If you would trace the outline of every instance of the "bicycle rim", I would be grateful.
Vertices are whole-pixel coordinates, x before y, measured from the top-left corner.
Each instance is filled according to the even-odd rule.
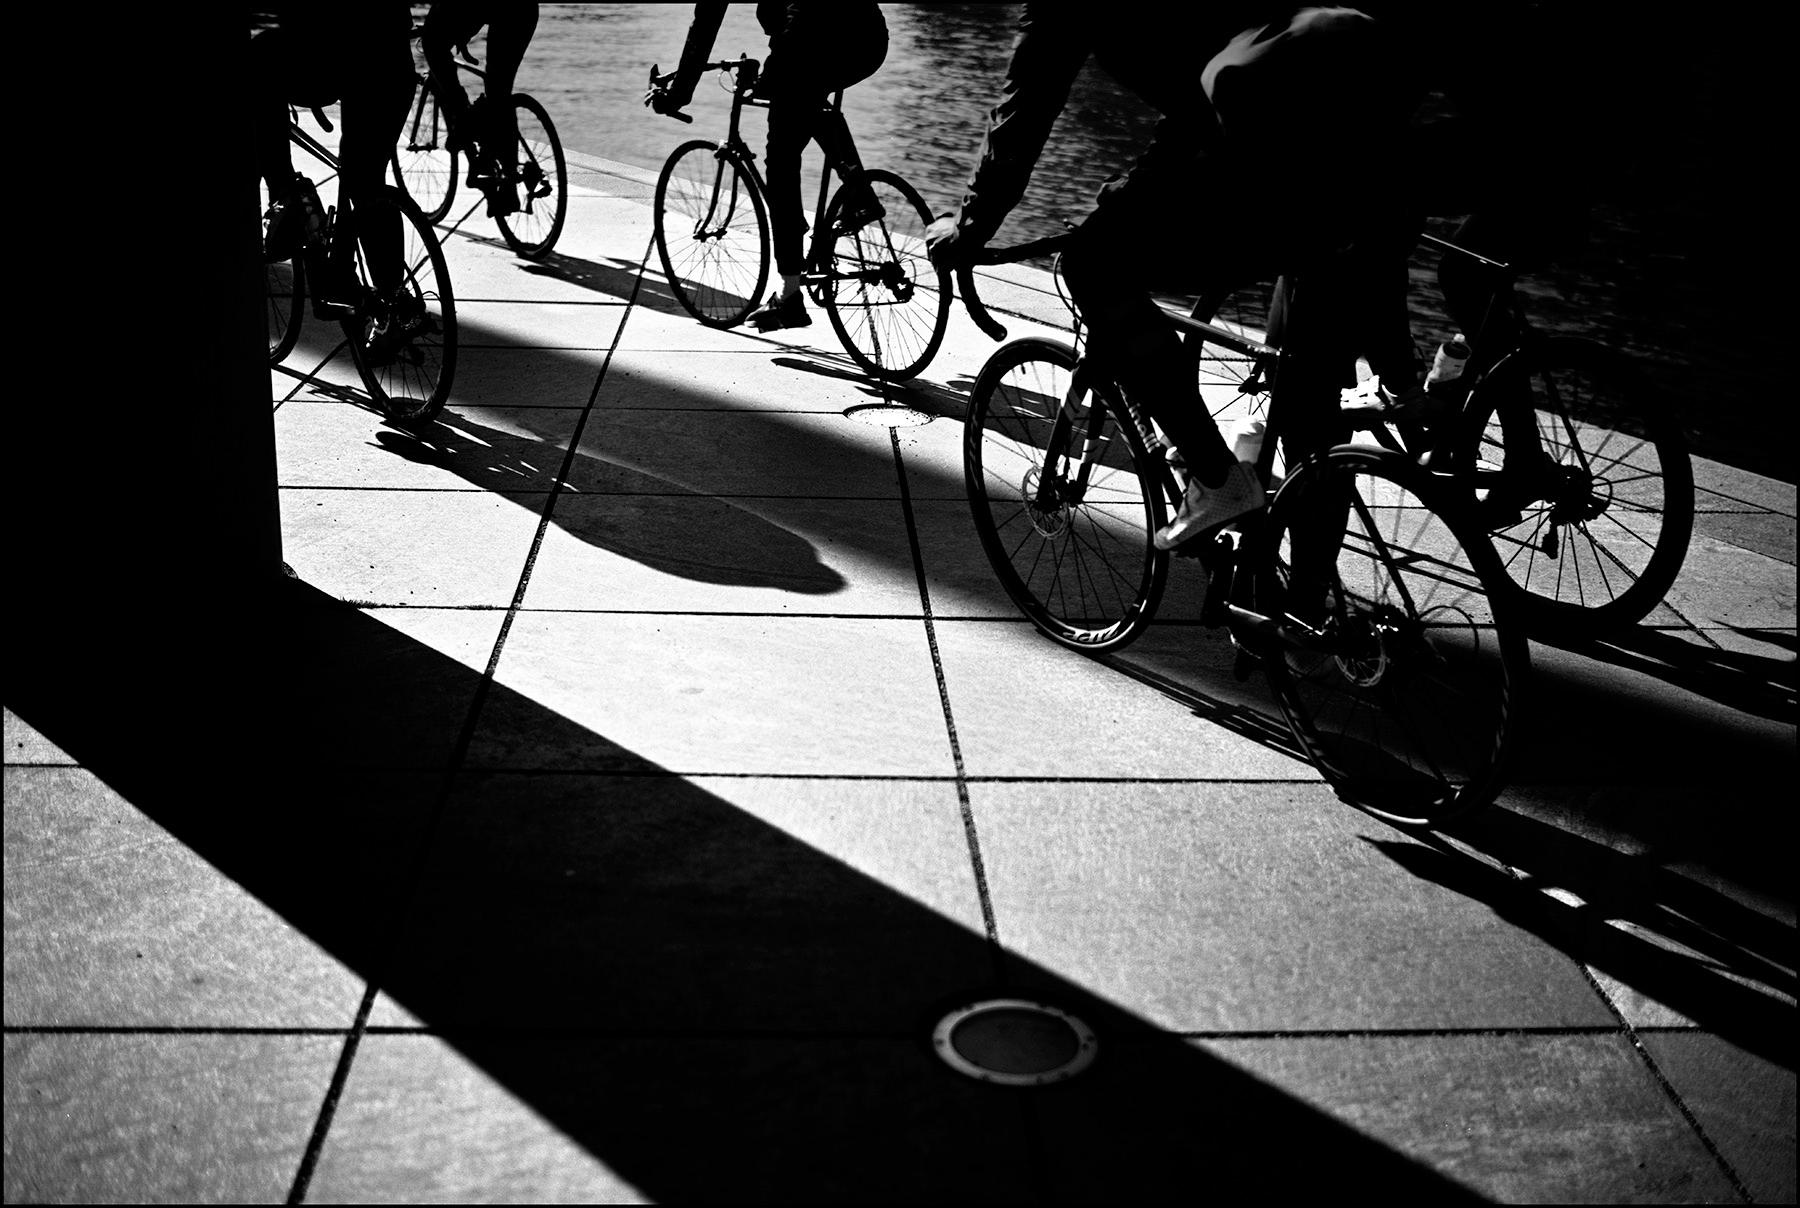
[[[372,205],[355,209],[355,272],[364,298],[355,315],[343,323],[357,369],[376,406],[392,421],[428,420],[439,412],[449,398],[456,360],[457,332],[454,298],[446,262],[440,243],[415,206],[396,189],[385,189]],[[384,290],[378,284],[382,276],[372,270],[371,257],[380,257],[379,224],[398,221],[401,270],[397,285]],[[409,333],[392,358],[370,356],[369,345],[383,325],[395,321],[398,315]]]
[[[848,354],[866,372],[883,380],[901,381],[917,376],[934,357],[947,327],[951,296],[950,274],[931,265],[924,238],[933,217],[914,188],[892,173],[877,170],[862,173],[881,215],[854,229],[840,229],[854,192],[854,182],[839,189],[827,211],[827,230],[832,233],[831,258],[822,300],[831,322]]]
[[[1694,501],[1691,459],[1678,424],[1623,360],[1602,346],[1576,339],[1551,339],[1535,352],[1530,378],[1533,424],[1551,465],[1522,499],[1491,500],[1491,486],[1504,490],[1531,467],[1526,459],[1510,462],[1497,407],[1509,383],[1504,371],[1482,382],[1470,404],[1471,429],[1478,434],[1473,483],[1509,580],[1517,588],[1529,622],[1541,631],[1580,634],[1636,624],[1664,598],[1680,570],[1692,533]]]
[[[1530,657],[1488,538],[1462,512],[1446,511],[1442,488],[1400,456],[1343,445],[1300,469],[1282,488],[1256,538],[1255,597],[1259,611],[1305,623],[1325,643],[1321,649],[1293,650],[1274,645],[1262,650],[1270,684],[1299,742],[1342,799],[1386,820],[1408,826],[1437,826],[1493,800],[1503,784]]]
[[[519,136],[508,178],[514,183],[519,210],[496,219],[504,237],[518,254],[529,259],[540,259],[551,252],[563,228],[568,205],[566,160],[560,140],[544,108],[533,98],[520,94],[513,98]]]
[[[457,155],[447,149],[448,130],[435,96],[422,79],[396,145],[393,162],[396,183],[418,208],[426,222],[435,224],[446,216],[452,204],[457,184]]]
[[[1007,594],[1040,631],[1061,644],[1093,654],[1120,649],[1141,634],[1154,615],[1168,572],[1168,554],[1155,548],[1152,535],[1167,519],[1156,467],[1131,426],[1118,424],[1098,393],[1074,387],[1075,354],[1068,347],[1048,340],[1026,339],[1009,344],[993,356],[978,377],[965,423],[964,468],[973,520],[988,559]],[[1097,441],[1085,481],[1080,480],[1078,458],[1087,437]],[[1075,404],[1063,416],[1073,389]]]
[[[301,257],[297,256],[290,260],[266,261],[264,266],[266,281],[264,310],[268,344],[268,358],[271,365],[280,364],[293,349],[298,339],[303,320],[305,299],[305,283]],[[266,245],[269,202],[266,185],[262,189],[264,221],[263,237]]]
[[[768,227],[763,200],[749,173],[715,143],[695,140],[679,147],[665,164],[656,187],[654,215],[656,245],[671,291],[683,307],[700,322],[717,328],[740,324],[755,307],[769,276]]]

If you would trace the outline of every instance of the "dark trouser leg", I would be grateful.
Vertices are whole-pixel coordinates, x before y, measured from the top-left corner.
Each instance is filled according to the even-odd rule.
[[[812,138],[823,109],[823,97],[787,91],[772,102],[769,111],[766,159],[771,229],[777,272],[790,277],[802,272],[805,264],[804,237],[808,228],[801,195],[801,154]]]

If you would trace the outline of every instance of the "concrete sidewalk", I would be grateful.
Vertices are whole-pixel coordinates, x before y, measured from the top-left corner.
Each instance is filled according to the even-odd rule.
[[[1437,839],[1399,832],[1341,805],[1294,750],[1260,679],[1236,683],[1224,635],[1198,626],[1198,568],[1180,562],[1157,626],[1120,657],[1091,661],[1042,640],[996,586],[969,521],[961,480],[961,402],[992,345],[960,313],[925,379],[898,389],[859,376],[822,318],[795,334],[707,330],[680,311],[657,272],[645,171],[577,156],[566,233],[547,263],[517,260],[476,210],[445,235],[463,340],[453,402],[430,432],[402,433],[371,412],[336,330],[316,321],[273,375],[285,557],[299,576],[284,668],[326,685],[306,708],[262,698],[218,709],[289,708],[238,764],[195,722],[161,769],[89,767],[9,708],[6,714],[6,1201],[1071,1200],[1324,1194],[1543,1201],[1794,1201],[1794,919],[1788,814],[1795,751],[1794,487],[1703,461],[1694,549],[1668,603],[1631,637],[1572,650],[1536,646],[1533,742],[1502,805]],[[1032,996],[1081,1015],[1100,1038],[1096,1064],[1069,1082],[1030,1090],[981,1085],[937,1061],[930,1028],[952,1006],[998,994]],[[1042,275],[1018,268],[990,291],[1022,335],[1061,312]],[[240,794],[260,829],[182,808],[184,786],[262,768]]]

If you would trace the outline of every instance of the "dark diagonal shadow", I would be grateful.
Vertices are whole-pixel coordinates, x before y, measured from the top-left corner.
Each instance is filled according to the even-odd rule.
[[[642,759],[628,775],[464,769],[458,735],[495,708],[528,722],[546,746],[605,741],[349,607],[293,582],[235,608],[256,623],[239,631],[173,618],[155,645],[49,617],[9,678],[6,701],[18,714],[202,857],[386,993],[513,1095],[652,1199],[1119,1199],[1265,1195],[1272,1177],[1295,1196],[1327,1196],[1350,1182],[1404,1198],[1465,1199],[1467,1192],[1263,1083],[1041,970],[1033,971],[1063,1005],[1088,1014],[1111,1049],[1087,1075],[1031,1095],[982,1085],[950,1071],[933,1056],[927,1030],[944,1004],[1002,987],[987,939]],[[365,1199],[361,1144],[382,1143],[351,1123],[422,1058],[414,1028],[402,1021],[362,1036],[303,1190],[317,1200]],[[67,672],[74,647],[110,671],[104,694]],[[431,1087],[405,1111],[458,1110]],[[195,733],[207,736],[205,760],[170,759]],[[1277,1153],[1307,1157],[1270,1171]]]

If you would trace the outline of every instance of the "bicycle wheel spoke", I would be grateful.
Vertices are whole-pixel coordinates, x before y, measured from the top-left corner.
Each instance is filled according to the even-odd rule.
[[[924,236],[932,217],[915,190],[890,172],[870,171],[838,191],[825,220],[834,233],[825,270],[824,303],[833,326],[850,357],[867,372],[890,381],[916,376],[933,357],[946,329],[950,302],[947,276],[929,263]],[[875,206],[874,215],[856,229],[841,229],[859,185]]]

